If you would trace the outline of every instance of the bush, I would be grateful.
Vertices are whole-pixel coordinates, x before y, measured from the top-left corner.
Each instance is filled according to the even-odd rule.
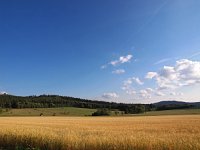
[[[106,109],[98,109],[97,111],[92,114],[92,116],[109,116],[111,114],[110,110]]]

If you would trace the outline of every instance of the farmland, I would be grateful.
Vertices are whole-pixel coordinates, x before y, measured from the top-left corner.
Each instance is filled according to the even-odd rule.
[[[61,107],[57,108],[33,108],[15,109],[2,109],[2,113],[1,111],[0,116],[40,116],[41,113],[44,116],[84,116],[93,115],[91,114],[97,110],[95,109],[80,108],[70,107]]]
[[[175,110],[171,110],[155,111],[151,111],[144,113],[140,114],[136,114],[136,115],[143,116],[153,116],[168,115],[196,115],[200,114],[200,109],[173,109]]]
[[[83,149],[91,150],[95,149],[100,150],[108,149],[112,150],[117,149],[123,150],[130,149],[172,149],[191,150],[200,149],[200,115],[173,115],[169,116],[148,116],[126,117],[0,117],[0,147],[5,148],[12,149],[16,148],[20,149],[27,148],[47,149],[76,150]]]
[[[43,114],[43,116],[91,116],[97,109],[80,108],[72,107],[60,107],[56,108],[32,108],[14,109],[2,109],[1,113],[0,111],[0,116],[4,116],[2,117],[9,116],[40,116],[40,114]],[[195,115],[200,114],[200,109],[174,109],[176,110],[172,110],[154,111],[149,111],[145,113],[135,114],[123,114],[123,116],[151,116],[170,115]],[[115,116],[115,112],[114,110],[110,112],[112,116]],[[116,110],[120,113],[116,116],[118,116],[122,115],[121,112],[122,111]]]

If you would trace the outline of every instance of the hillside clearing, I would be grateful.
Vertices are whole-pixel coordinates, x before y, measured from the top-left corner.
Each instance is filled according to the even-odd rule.
[[[15,109],[3,109],[3,111],[4,112],[0,113],[0,116],[40,116],[42,114],[44,116],[91,116],[94,111],[95,113],[96,109],[79,108],[71,107],[60,107],[58,108],[33,108]]]

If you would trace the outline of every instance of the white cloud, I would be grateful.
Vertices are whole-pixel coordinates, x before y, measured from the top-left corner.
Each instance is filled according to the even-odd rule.
[[[104,93],[102,96],[103,98],[108,99],[118,98],[119,96],[117,93],[113,92],[109,93]]]
[[[135,89],[131,87],[128,87],[124,86],[123,88],[122,86],[122,91],[123,89],[126,93],[127,94],[131,95],[135,95],[136,93]]]
[[[111,61],[110,64],[114,66],[118,64],[120,62],[116,61]]]
[[[146,78],[149,79],[153,79],[156,81],[157,87],[154,89],[149,88],[145,89],[142,89],[138,91],[133,88],[133,83],[140,85],[141,85],[145,84],[138,78],[133,77],[128,79],[124,81],[124,84],[122,89],[126,91],[126,93],[130,94],[134,94],[134,96],[139,97],[146,98],[150,98],[153,96],[165,96],[169,95],[174,96],[181,96],[184,94],[180,92],[175,92],[171,90],[175,90],[184,86],[192,86],[198,84],[200,85],[200,61],[193,61],[186,59],[182,59],[177,61],[176,61],[175,65],[171,66],[165,66],[157,72],[149,72],[146,74]]]
[[[138,78],[133,77],[132,79],[131,77],[132,81],[133,81],[138,84],[141,85],[145,84]]]
[[[152,94],[154,90],[150,88],[145,88],[147,89],[140,90],[138,93],[139,96],[143,98],[148,98],[148,99],[152,97]]]
[[[132,55],[128,55],[126,56],[121,56],[119,59],[120,64],[121,63],[125,63],[130,61],[133,56]]]
[[[126,56],[120,56],[119,59],[115,60],[112,61],[108,63],[103,65],[99,68],[104,69],[105,69],[110,65],[115,66],[129,62],[131,61],[129,60],[131,60],[133,56],[130,54]],[[114,74],[121,74],[125,73],[125,70],[121,69],[119,69],[112,72]]]
[[[146,91],[149,93],[155,91],[151,88],[146,88]]]
[[[123,69],[119,69],[111,72],[114,74],[121,74],[125,73],[125,70]]]
[[[129,79],[128,79],[124,81],[124,85],[131,85],[132,83],[132,81],[130,77]]]
[[[171,92],[170,95],[173,96],[182,96],[185,95],[181,92]]]
[[[144,84],[140,79],[136,77],[131,77],[133,78],[128,78],[128,79],[124,81],[123,85],[122,90],[126,91],[127,94],[131,95],[135,95],[136,93],[135,89],[132,87],[133,82],[134,83],[139,85],[143,85]]]
[[[165,96],[165,94],[164,93],[160,91],[156,91],[155,94],[157,96]]]
[[[160,76],[170,80],[174,80],[177,79],[177,75],[175,69],[174,71],[174,67],[166,66],[164,66],[162,70],[160,70],[159,74]]]
[[[182,59],[175,62],[177,63],[173,66],[164,66],[160,71],[156,72],[148,72],[146,76],[147,79],[155,79],[159,90],[168,89],[175,89],[183,86],[187,86],[196,84],[200,83],[200,62],[198,61],[193,61],[186,59]]]
[[[136,80],[132,80],[136,78],[130,78],[126,80],[125,79],[122,89],[123,90],[128,94],[130,95],[134,95],[134,98],[141,99],[141,98],[144,99],[151,99],[153,95],[154,96],[165,96],[165,94],[158,89],[154,89],[150,88],[142,89],[138,91],[133,88],[132,84],[135,83],[137,83],[137,79],[136,82],[134,81]],[[139,84],[143,84],[144,83],[139,80],[141,83]]]
[[[131,85],[132,84],[132,80],[130,78],[126,80],[125,80],[123,84],[122,90],[126,91],[126,93],[130,95],[134,95],[136,93],[134,89]]]
[[[164,96],[166,95],[162,92],[155,90],[151,88],[147,88],[145,89],[140,90],[137,94],[139,95],[139,97],[150,99],[150,97],[151,99],[153,95],[156,96]]]
[[[138,95],[143,98],[149,98],[147,99],[152,98],[153,94],[155,96],[164,96],[166,95],[162,92],[157,90],[155,90],[151,88],[145,88],[147,89],[143,89],[138,92]]]
[[[179,88],[186,86],[200,85],[200,61],[194,61],[186,59],[180,59],[179,61],[178,59],[174,65],[167,66],[163,66],[160,70],[153,72],[149,72],[147,73],[145,78],[148,79],[155,80],[156,86],[152,89],[153,88],[136,89],[135,85],[142,85],[145,83],[136,77],[129,78],[123,82],[123,85],[122,90],[123,90],[128,94],[132,95],[135,99],[145,100],[150,99],[161,99],[158,97],[162,97],[162,99],[169,99],[173,96],[180,99],[183,95],[183,94]],[[183,90],[185,89],[184,87]]]
[[[148,72],[145,78],[147,79],[151,79],[157,76],[157,73],[155,72]]]
[[[125,56],[121,56],[118,60],[110,61],[112,62],[108,63],[114,66],[119,65],[117,64],[122,64],[128,62],[132,59],[133,56],[129,54],[130,55]]]
[[[177,63],[175,67],[175,70],[178,72],[181,79],[190,80],[196,80],[200,81],[200,61],[191,61],[186,59],[182,59],[184,60],[177,61]]]
[[[130,84],[135,83],[139,85],[143,85],[144,83],[137,77],[131,77],[133,78],[128,78],[128,79],[124,81],[124,85],[132,85]]]

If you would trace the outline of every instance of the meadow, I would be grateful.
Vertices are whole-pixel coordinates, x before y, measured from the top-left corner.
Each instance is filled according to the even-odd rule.
[[[67,150],[132,150],[134,149],[141,150],[195,150],[200,149],[200,115],[173,115],[169,116],[147,116],[125,117],[0,117],[0,148],[15,149],[22,149],[26,148],[30,149]]]
[[[40,116],[41,113],[44,116],[91,116],[97,109],[80,108],[72,107],[59,107],[57,108],[32,108],[14,109],[2,109],[2,111],[0,113],[0,117],[11,116]],[[115,110],[119,112],[117,115],[118,116],[122,116],[120,115],[127,116],[151,116],[170,115],[195,115],[200,114],[200,109],[174,109],[176,110],[171,110],[153,111],[149,111],[145,113],[135,114],[127,114],[121,113],[121,111],[117,110]],[[116,116],[115,111],[114,109],[111,113],[112,116]]]
[[[138,116],[154,116],[169,115],[197,115],[199,114],[200,116],[200,109],[173,109],[175,110],[170,110],[154,111],[149,111],[145,113],[137,114],[135,115]]]
[[[73,107],[59,107],[57,108],[32,108],[14,109],[2,109],[2,113],[1,111],[0,116],[40,116],[41,113],[44,116],[90,116],[97,110],[95,109],[79,108]]]

